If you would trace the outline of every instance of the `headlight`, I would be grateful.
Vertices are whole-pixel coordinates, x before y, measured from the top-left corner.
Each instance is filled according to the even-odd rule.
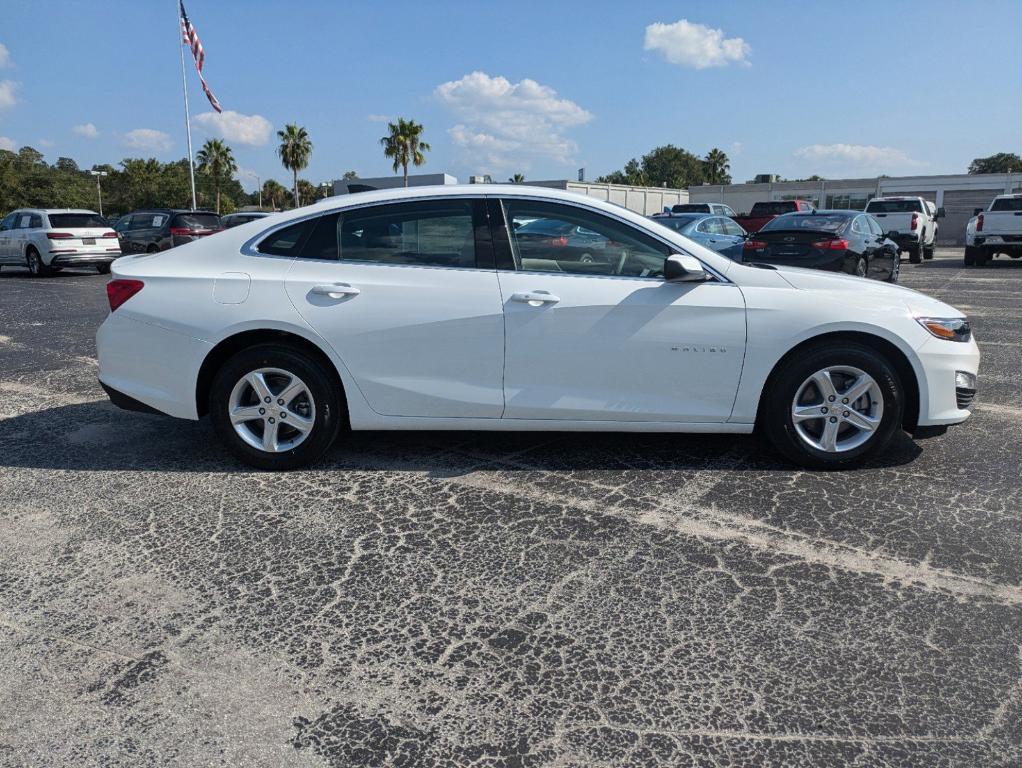
[[[967,318],[954,318],[948,319],[921,317],[915,320],[932,335],[941,339],[960,342],[968,342],[971,338],[971,328]]]

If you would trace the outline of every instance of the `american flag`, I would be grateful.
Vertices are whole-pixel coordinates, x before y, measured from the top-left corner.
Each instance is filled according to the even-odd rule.
[[[182,28],[182,43],[190,47],[203,91],[207,97],[214,110],[218,113],[222,113],[222,107],[208,86],[202,74],[205,54],[197,32],[187,16],[182,0],[179,0],[180,17]]]

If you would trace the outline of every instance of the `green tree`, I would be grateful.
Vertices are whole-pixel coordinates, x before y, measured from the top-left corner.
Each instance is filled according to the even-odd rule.
[[[237,169],[237,164],[233,156],[232,150],[220,139],[214,138],[207,140],[196,156],[199,172],[211,179],[214,186],[215,196],[215,208],[218,215],[221,209],[221,189],[224,183],[232,178]]]
[[[521,173],[516,173],[511,177],[509,177],[508,182],[515,184],[520,184],[525,182],[525,175]]]
[[[384,149],[384,155],[393,161],[393,169],[396,173],[399,168],[403,168],[404,186],[408,187],[408,168],[410,164],[418,167],[423,165],[426,161],[423,153],[431,150],[430,145],[421,139],[424,130],[423,126],[410,119],[398,118],[397,123],[388,123],[388,135],[381,138],[380,143]]]
[[[1006,153],[1002,152],[987,157],[973,159],[968,168],[968,174],[1006,173],[1016,171],[1022,171],[1022,157],[1015,153]]]
[[[702,160],[687,150],[668,144],[654,149],[642,157],[641,165],[642,172],[650,186],[665,186],[673,188],[684,188],[701,184],[703,180],[703,167]]]
[[[273,179],[267,179],[262,186],[262,192],[264,204],[268,203],[271,209],[275,210],[283,207],[283,204],[286,197],[287,191],[280,183]]]
[[[298,172],[305,169],[308,165],[313,146],[305,128],[294,124],[287,124],[283,130],[278,131],[278,138],[281,142],[277,152],[285,168],[293,173],[293,185],[292,189],[295,207],[300,206],[300,198],[298,184]]]
[[[359,178],[358,172],[353,170],[349,170],[343,174],[342,179],[346,181],[355,179]]]
[[[706,155],[703,161],[704,181],[711,184],[730,184],[732,180],[729,171],[730,171],[729,158],[723,151],[715,147],[710,150]]]
[[[315,200],[317,192],[316,187],[313,186],[312,183],[305,179],[299,179],[297,182],[297,190],[298,196],[302,199],[310,202]],[[298,207],[298,200],[295,201],[295,206]]]

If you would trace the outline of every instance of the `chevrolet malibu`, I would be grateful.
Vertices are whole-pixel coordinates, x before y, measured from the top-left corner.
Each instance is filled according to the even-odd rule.
[[[853,277],[794,268],[739,264],[625,208],[556,190],[497,184],[376,191],[346,196],[245,224],[167,252],[126,256],[116,261],[107,288],[111,312],[97,333],[101,384],[116,405],[193,420],[208,416],[224,444],[245,463],[279,471],[306,465],[324,453],[343,430],[545,430],[748,434],[758,429],[790,460],[815,469],[855,466],[883,449],[898,429],[925,437],[969,418],[980,357],[966,317],[944,303],[910,290]],[[592,234],[605,244],[584,260],[568,256],[556,237],[519,242],[519,233],[538,220]]]

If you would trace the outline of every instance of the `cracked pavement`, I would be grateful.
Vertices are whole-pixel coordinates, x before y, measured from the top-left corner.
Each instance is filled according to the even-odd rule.
[[[904,436],[875,465],[855,472],[815,473],[793,469],[755,438],[727,436],[420,433],[352,434],[313,470],[280,475],[248,471],[218,447],[207,424],[118,411],[97,385],[93,334],[106,313],[103,276],[79,272],[37,281],[10,267],[0,273],[0,709],[0,765],[492,766],[815,765],[1016,766],[1022,764],[1022,414],[1017,382],[1022,371],[1022,262],[999,259],[986,269],[962,269],[959,249],[920,266],[903,264],[902,281],[969,312],[984,355],[975,417],[942,437],[914,443]]]

